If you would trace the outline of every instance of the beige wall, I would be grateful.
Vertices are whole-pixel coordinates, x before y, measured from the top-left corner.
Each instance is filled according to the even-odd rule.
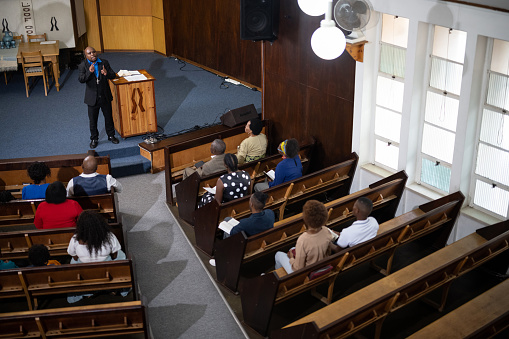
[[[97,0],[84,0],[89,45],[94,46],[96,50],[101,51],[100,43],[102,34],[103,50],[124,50],[155,51],[166,54],[166,47],[164,31],[164,25],[163,4],[162,0],[99,0],[99,10],[96,5]],[[99,28],[99,22],[98,12],[100,13],[101,31]]]

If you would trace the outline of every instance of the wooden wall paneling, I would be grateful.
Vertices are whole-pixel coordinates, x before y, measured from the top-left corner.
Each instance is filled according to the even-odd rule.
[[[98,52],[102,52],[101,45],[101,40],[99,20],[98,14],[97,1],[95,0],[84,0],[85,18],[87,30],[87,34],[88,46],[94,47]]]
[[[213,69],[216,69],[217,51],[216,42],[215,44],[217,34],[225,34],[224,30],[218,26],[218,22],[217,18],[218,14],[216,10],[216,0],[209,0],[196,3],[196,1],[189,1],[191,8],[192,27],[189,27],[189,17],[185,18],[187,23],[179,28],[191,29],[194,30],[194,41],[190,41],[193,45],[192,52],[192,60],[200,64]]]
[[[274,144],[287,137],[296,137],[300,142],[311,136],[319,140],[315,165],[317,169],[336,163],[351,153],[351,141],[353,121],[353,107],[355,76],[355,62],[346,51],[340,58],[330,61],[320,60],[313,52],[310,45],[311,34],[319,27],[321,18],[310,17],[301,12],[296,1],[290,0],[281,0],[281,9],[279,37],[273,44],[265,43],[265,67],[264,118],[272,120],[274,124],[271,139]]]
[[[160,19],[164,19],[163,6],[163,0],[151,0],[151,10],[152,16],[156,17]]]
[[[261,42],[255,43],[240,40],[240,6],[238,0],[210,0],[206,1],[194,0],[172,0],[171,4],[164,3],[163,9],[164,13],[167,53],[188,60],[252,85],[261,87]]]
[[[156,17],[152,17],[153,35],[154,46],[154,50],[165,55],[166,55],[165,29],[164,28],[164,20]]]
[[[272,73],[266,72],[265,91],[266,96],[264,118],[272,121],[270,140],[269,144],[273,146],[272,153],[275,153],[280,142],[288,138],[295,138],[301,142],[308,140],[310,136],[307,131],[305,111],[305,95],[306,87],[302,85]]]
[[[310,87],[306,87],[306,118],[305,129],[309,135],[314,137],[317,141],[317,146],[313,155],[313,162],[318,163],[325,167],[333,165],[340,161],[344,160],[352,151],[351,146],[353,122],[353,102],[341,98]],[[310,170],[316,170],[319,168],[314,168],[312,163]]]
[[[262,42],[260,41],[257,42],[241,40],[240,45],[240,71],[238,77],[238,79],[244,80],[248,83],[257,87],[260,88],[262,87],[262,77],[261,79],[262,71],[261,66],[262,60]]]
[[[178,7],[179,3],[175,0],[170,3],[170,1],[164,0],[163,3],[163,9],[164,29],[165,37],[166,55],[168,56],[174,54],[174,37],[173,39],[174,31],[172,25],[173,18],[172,13]]]
[[[151,2],[144,0],[100,0],[101,15],[105,16],[109,15],[128,16],[130,15],[135,16],[152,16]]]
[[[171,54],[187,59],[193,60],[192,52],[195,30],[194,25],[196,17],[192,7],[190,4],[193,1],[185,0],[172,0],[170,5],[168,5],[170,14],[169,17],[165,16],[165,21],[169,20],[170,32],[172,39]]]
[[[103,37],[103,45],[105,50],[154,50],[154,46],[152,24],[152,16],[101,16]]]
[[[240,55],[241,46],[240,33],[240,15],[235,16],[234,13],[240,13],[240,1],[222,1],[220,0],[216,2],[217,26],[221,33],[216,35],[215,49],[217,50],[217,61],[214,69],[226,74],[239,74],[241,69],[241,63],[242,61]]]

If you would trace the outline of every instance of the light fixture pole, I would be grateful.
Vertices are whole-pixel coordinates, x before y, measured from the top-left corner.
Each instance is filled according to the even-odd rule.
[[[346,40],[342,31],[337,27],[335,22],[332,18],[333,4],[333,0],[327,0],[327,6],[325,15],[325,19],[321,21],[320,26],[313,34],[311,38],[311,46],[315,54],[319,57],[325,60],[332,60],[337,58],[344,52],[346,45]]]

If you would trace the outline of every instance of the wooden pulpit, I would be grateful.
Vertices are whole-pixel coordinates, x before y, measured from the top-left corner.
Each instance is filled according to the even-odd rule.
[[[154,84],[155,78],[149,74],[146,70],[139,70],[140,73],[144,75],[147,79],[130,81],[123,77],[117,78],[109,81],[110,86],[113,97],[112,106],[112,111],[115,129],[124,138],[132,136],[145,134],[151,132],[157,132],[157,123]]]

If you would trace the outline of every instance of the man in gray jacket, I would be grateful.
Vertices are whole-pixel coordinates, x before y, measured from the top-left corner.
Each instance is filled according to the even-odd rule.
[[[189,176],[196,172],[202,177],[216,173],[226,169],[224,163],[224,159],[226,147],[225,143],[220,139],[215,139],[211,144],[210,150],[211,154],[211,159],[203,164],[203,165],[197,168],[195,166],[191,167],[185,168],[183,175],[183,179],[185,179]]]

